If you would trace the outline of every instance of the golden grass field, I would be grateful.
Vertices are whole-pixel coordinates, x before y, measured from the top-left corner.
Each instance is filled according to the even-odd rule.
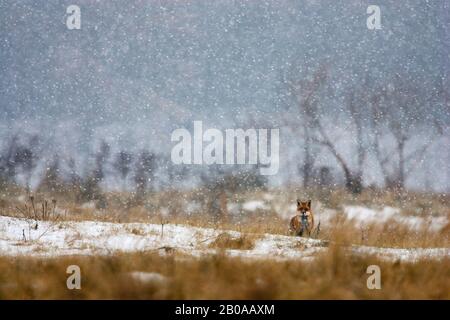
[[[219,254],[205,258],[177,257],[162,257],[156,254],[141,253],[106,256],[49,258],[0,258],[0,299],[450,299],[450,259],[439,261],[423,261],[415,263],[386,262],[373,258],[350,257],[343,254],[337,246],[312,262],[259,260],[245,260],[227,257]],[[74,264],[80,266],[82,276],[81,281],[81,290],[68,290],[66,286],[66,267]],[[373,264],[381,266],[381,290],[369,290],[366,286],[367,277],[366,270],[368,266]],[[156,272],[166,277],[164,281],[142,281],[130,275],[137,270],[144,272]]]
[[[212,217],[204,212],[188,215],[183,214],[183,199],[197,197],[195,193],[168,192],[149,194],[145,204],[134,204],[127,194],[110,193],[106,196],[108,205],[103,211],[83,206],[62,195],[57,195],[58,207],[63,209],[62,220],[92,220],[122,222],[172,223],[239,231],[244,235],[236,241],[223,236],[219,237],[209,246],[217,250],[216,254],[198,258],[174,252],[162,256],[154,252],[116,253],[105,256],[74,256],[43,258],[30,256],[0,257],[0,299],[450,299],[450,258],[409,262],[384,260],[371,255],[362,256],[345,253],[342,247],[354,244],[390,248],[450,248],[450,228],[448,224],[438,231],[422,230],[411,230],[401,224],[390,222],[381,225],[369,224],[362,229],[346,219],[337,218],[322,227],[318,238],[329,241],[329,250],[310,260],[247,259],[227,256],[224,252],[228,249],[252,249],[254,238],[263,233],[287,234],[287,221],[276,215],[270,208],[263,212],[255,212],[241,217]],[[339,210],[339,203],[355,203],[363,205],[388,205],[401,207],[404,215],[437,215],[450,217],[449,195],[409,193],[399,195],[385,191],[367,190],[357,197],[347,194],[341,190],[335,190],[324,199],[320,193],[308,194],[313,200],[318,199],[328,207]],[[18,193],[3,194],[0,201],[0,214],[21,216],[17,210],[23,203],[17,196],[22,194]],[[68,290],[66,286],[66,266],[75,264],[81,267],[81,290]],[[382,289],[370,291],[365,284],[369,275],[366,272],[367,266],[376,264],[381,268]],[[272,193],[278,201],[293,201],[301,191],[291,193],[275,189]],[[144,280],[132,275],[137,272],[144,274],[155,273],[163,278]],[[256,193],[234,195],[233,201],[258,197]],[[169,204],[171,215],[162,215],[158,209],[161,204]],[[37,194],[35,199],[51,198],[49,194]]]

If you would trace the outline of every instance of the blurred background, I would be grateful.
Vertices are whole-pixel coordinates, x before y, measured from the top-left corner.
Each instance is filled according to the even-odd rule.
[[[204,185],[211,189],[232,185],[232,190],[297,186],[303,188],[343,188],[356,195],[366,188],[450,192],[450,6],[448,1],[376,1],[381,10],[382,30],[369,30],[366,25],[368,1],[232,1],[226,0],[204,1],[10,1],[0,0],[0,179],[3,190],[14,185],[33,191],[78,190],[79,197],[88,200],[101,191],[129,191],[137,194],[174,189],[189,189]],[[172,130],[183,127],[192,130],[194,120],[202,120],[205,128],[280,128],[280,167],[278,175],[265,177],[253,166],[195,166],[173,165],[170,159]],[[74,3],[81,8],[81,30],[68,30],[66,8]]]

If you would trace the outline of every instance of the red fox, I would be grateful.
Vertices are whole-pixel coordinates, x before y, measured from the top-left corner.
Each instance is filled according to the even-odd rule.
[[[299,236],[303,236],[305,231],[310,237],[314,226],[314,219],[313,214],[311,208],[311,200],[305,201],[305,202],[297,200],[297,215],[291,218],[290,225],[290,230],[292,234]]]

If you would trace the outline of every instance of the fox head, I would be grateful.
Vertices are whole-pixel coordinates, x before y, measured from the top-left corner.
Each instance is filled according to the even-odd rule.
[[[311,200],[305,201],[303,201],[297,200],[297,211],[298,211],[303,214],[310,211],[311,209]]]

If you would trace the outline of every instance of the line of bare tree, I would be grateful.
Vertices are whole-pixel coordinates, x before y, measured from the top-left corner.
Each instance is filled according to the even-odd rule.
[[[383,177],[384,185],[388,188],[403,189],[407,179],[423,160],[432,143],[443,134],[443,126],[430,111],[434,104],[448,104],[449,94],[443,85],[435,93],[436,99],[430,99],[421,88],[398,75],[386,80],[386,86],[371,86],[368,80],[348,90],[342,102],[335,98],[336,107],[325,106],[325,98],[330,96],[331,87],[329,79],[330,70],[328,66],[322,65],[308,76],[302,77],[298,72],[290,72],[282,77],[282,84],[285,90],[281,96],[287,111],[283,121],[300,139],[303,158],[299,163],[299,169],[305,187],[311,186],[316,156],[320,150],[325,150],[332,156],[344,175],[346,188],[353,193],[360,193],[363,187],[363,176],[368,154],[374,155]],[[339,147],[341,131],[350,135],[350,141],[353,149],[350,155],[346,154]],[[418,133],[428,135],[424,142],[418,143]]]
[[[25,175],[26,185],[28,191],[30,188],[30,182],[32,175],[34,169],[40,156],[41,152],[38,148],[33,148],[30,146],[35,146],[39,144],[39,135],[31,135],[26,143],[20,141],[19,135],[15,133],[11,138],[5,149],[0,155],[0,185],[12,180],[17,174],[21,173]]]
[[[91,200],[101,193],[100,189],[107,173],[111,174],[120,178],[123,188],[126,189],[126,182],[129,177],[134,184],[136,197],[141,198],[145,192],[152,189],[153,185],[155,172],[161,157],[147,150],[143,150],[135,155],[129,152],[122,150],[112,155],[110,145],[105,142],[101,143],[99,148],[93,156],[94,160],[92,165],[86,170],[84,176],[80,173],[73,158],[63,159],[57,154],[50,156],[41,150],[45,150],[37,135],[20,139],[17,133],[8,140],[0,154],[0,185],[6,186],[8,184],[15,183],[17,174],[21,174],[25,176],[27,190],[30,191],[30,181],[38,163],[44,161],[44,167],[38,188],[53,192],[68,187],[79,190],[78,194],[86,200]],[[65,173],[62,172],[62,160],[65,160]]]

